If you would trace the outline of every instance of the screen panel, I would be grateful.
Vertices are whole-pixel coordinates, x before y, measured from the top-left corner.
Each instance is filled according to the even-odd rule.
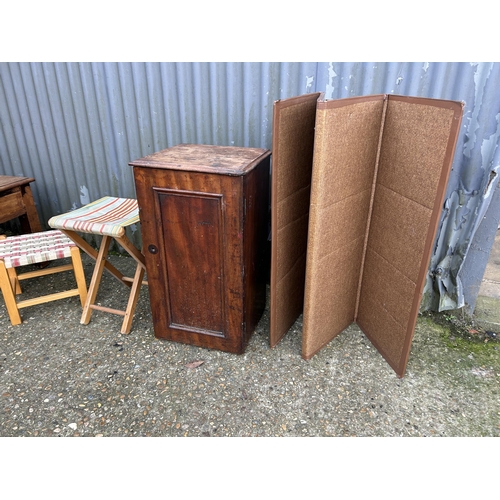
[[[273,132],[271,209],[271,261],[270,292],[270,344],[273,348],[293,324],[302,311],[303,305],[310,190],[316,108],[319,92],[278,101],[274,104]]]
[[[307,360],[354,321],[360,273],[362,266],[364,246],[384,104],[384,95],[318,102],[310,206],[303,324],[302,355]]]
[[[445,193],[462,114],[462,104],[457,102],[390,95],[383,131],[366,255],[361,287],[357,323],[399,376],[403,376],[405,372],[421,299],[424,284]]]

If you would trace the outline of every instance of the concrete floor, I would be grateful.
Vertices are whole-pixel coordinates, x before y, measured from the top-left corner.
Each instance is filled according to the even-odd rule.
[[[95,311],[88,325],[80,325],[81,309],[77,297],[38,305],[22,311],[22,325],[12,326],[0,301],[0,437],[43,436],[266,437],[419,436],[500,437],[500,364],[498,339],[465,340],[457,334],[452,323],[437,324],[427,315],[419,316],[406,375],[400,380],[356,325],[350,326],[309,361],[301,359],[301,316],[277,347],[269,349],[269,313],[268,306],[245,352],[240,356],[157,339],[154,335],[147,289],[143,286],[130,335],[120,335],[121,317]],[[117,280],[105,274],[99,295],[107,306],[123,308],[127,298]],[[58,290],[72,276],[60,274],[30,280],[23,293],[29,298],[50,289]],[[130,277],[135,265],[131,258],[113,256],[112,261]],[[84,269],[89,283],[93,264],[84,254]]]
[[[398,378],[356,325],[351,325],[308,363],[301,358],[301,316],[276,348],[269,349],[269,312],[267,307],[244,355],[239,356],[161,340],[154,338],[147,289],[142,289],[131,333],[127,336],[119,333],[121,317],[95,312],[89,325],[80,325],[81,308],[76,298],[38,305],[22,311],[23,323],[15,328],[10,324],[2,298],[0,302],[0,437],[33,436],[192,436],[197,437],[290,436],[316,437],[341,436],[441,436],[500,437],[500,366],[498,337],[485,338],[484,342],[466,341],[454,332],[452,324],[437,324],[428,315],[421,315],[418,320],[407,372],[403,380]],[[485,273],[475,314],[488,330],[500,332],[500,231]],[[99,294],[118,302],[109,306],[124,307],[126,296],[117,282],[106,274]],[[51,278],[34,280],[24,293],[36,295],[69,279],[62,273]],[[132,259],[115,256],[112,260],[130,276],[135,268]],[[94,263],[83,254],[86,277],[89,283]],[[192,368],[194,360],[203,363]]]

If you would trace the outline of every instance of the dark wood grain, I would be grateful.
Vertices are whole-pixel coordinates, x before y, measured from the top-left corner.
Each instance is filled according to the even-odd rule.
[[[222,222],[222,195],[209,194],[186,191],[159,191],[158,198],[161,214],[168,281],[168,294],[176,300],[170,300],[171,316],[171,323],[180,327],[212,331],[215,335],[223,333],[223,315]]]

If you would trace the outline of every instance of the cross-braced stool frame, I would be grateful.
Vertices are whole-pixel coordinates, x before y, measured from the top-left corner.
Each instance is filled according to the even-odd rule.
[[[93,309],[122,316],[124,316],[120,332],[127,335],[131,329],[134,314],[142,284],[147,285],[143,279],[146,269],[144,255],[127,238],[125,228],[139,221],[137,201],[133,199],[111,197],[107,196],[71,212],[54,217],[49,220],[49,225],[58,229],[66,235],[83,251],[95,261],[95,265],[81,319],[81,324],[89,324]],[[102,306],[95,303],[102,276],[105,269],[115,278],[130,289],[126,310],[120,310]],[[135,274],[133,278],[124,276],[108,259],[109,247],[113,239],[135,260],[136,264]],[[82,232],[102,236],[98,252],[76,232]]]

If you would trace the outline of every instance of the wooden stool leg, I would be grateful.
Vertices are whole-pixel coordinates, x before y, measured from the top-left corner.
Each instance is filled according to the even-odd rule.
[[[11,284],[12,289],[15,295],[18,295],[22,293],[22,292],[15,268],[8,268],[7,271]],[[6,235],[2,234],[1,236],[0,234],[0,241],[7,239]]]
[[[12,289],[16,296],[22,293],[22,289],[21,289],[19,280],[17,276],[16,270],[13,268],[8,268],[7,270],[11,283]]]
[[[0,259],[0,287],[2,292],[9,317],[12,325],[18,325],[22,323],[18,308],[14,293],[8,273],[4,261]]]
[[[84,307],[86,302],[87,296],[87,292],[86,281],[82,263],[81,258],[80,251],[78,247],[71,247],[71,256],[73,267],[74,274],[79,292],[80,300],[82,307]]]
[[[130,331],[137,302],[138,300],[143,278],[145,271],[142,265],[138,264],[136,270],[130,292],[127,308],[126,308],[124,320],[122,324],[121,333],[124,334],[128,334]]]
[[[81,319],[81,324],[88,324],[91,316],[92,310],[90,306],[94,304],[104,269],[109,248],[112,238],[104,234],[98,254],[96,258],[96,262],[84,307]]]

